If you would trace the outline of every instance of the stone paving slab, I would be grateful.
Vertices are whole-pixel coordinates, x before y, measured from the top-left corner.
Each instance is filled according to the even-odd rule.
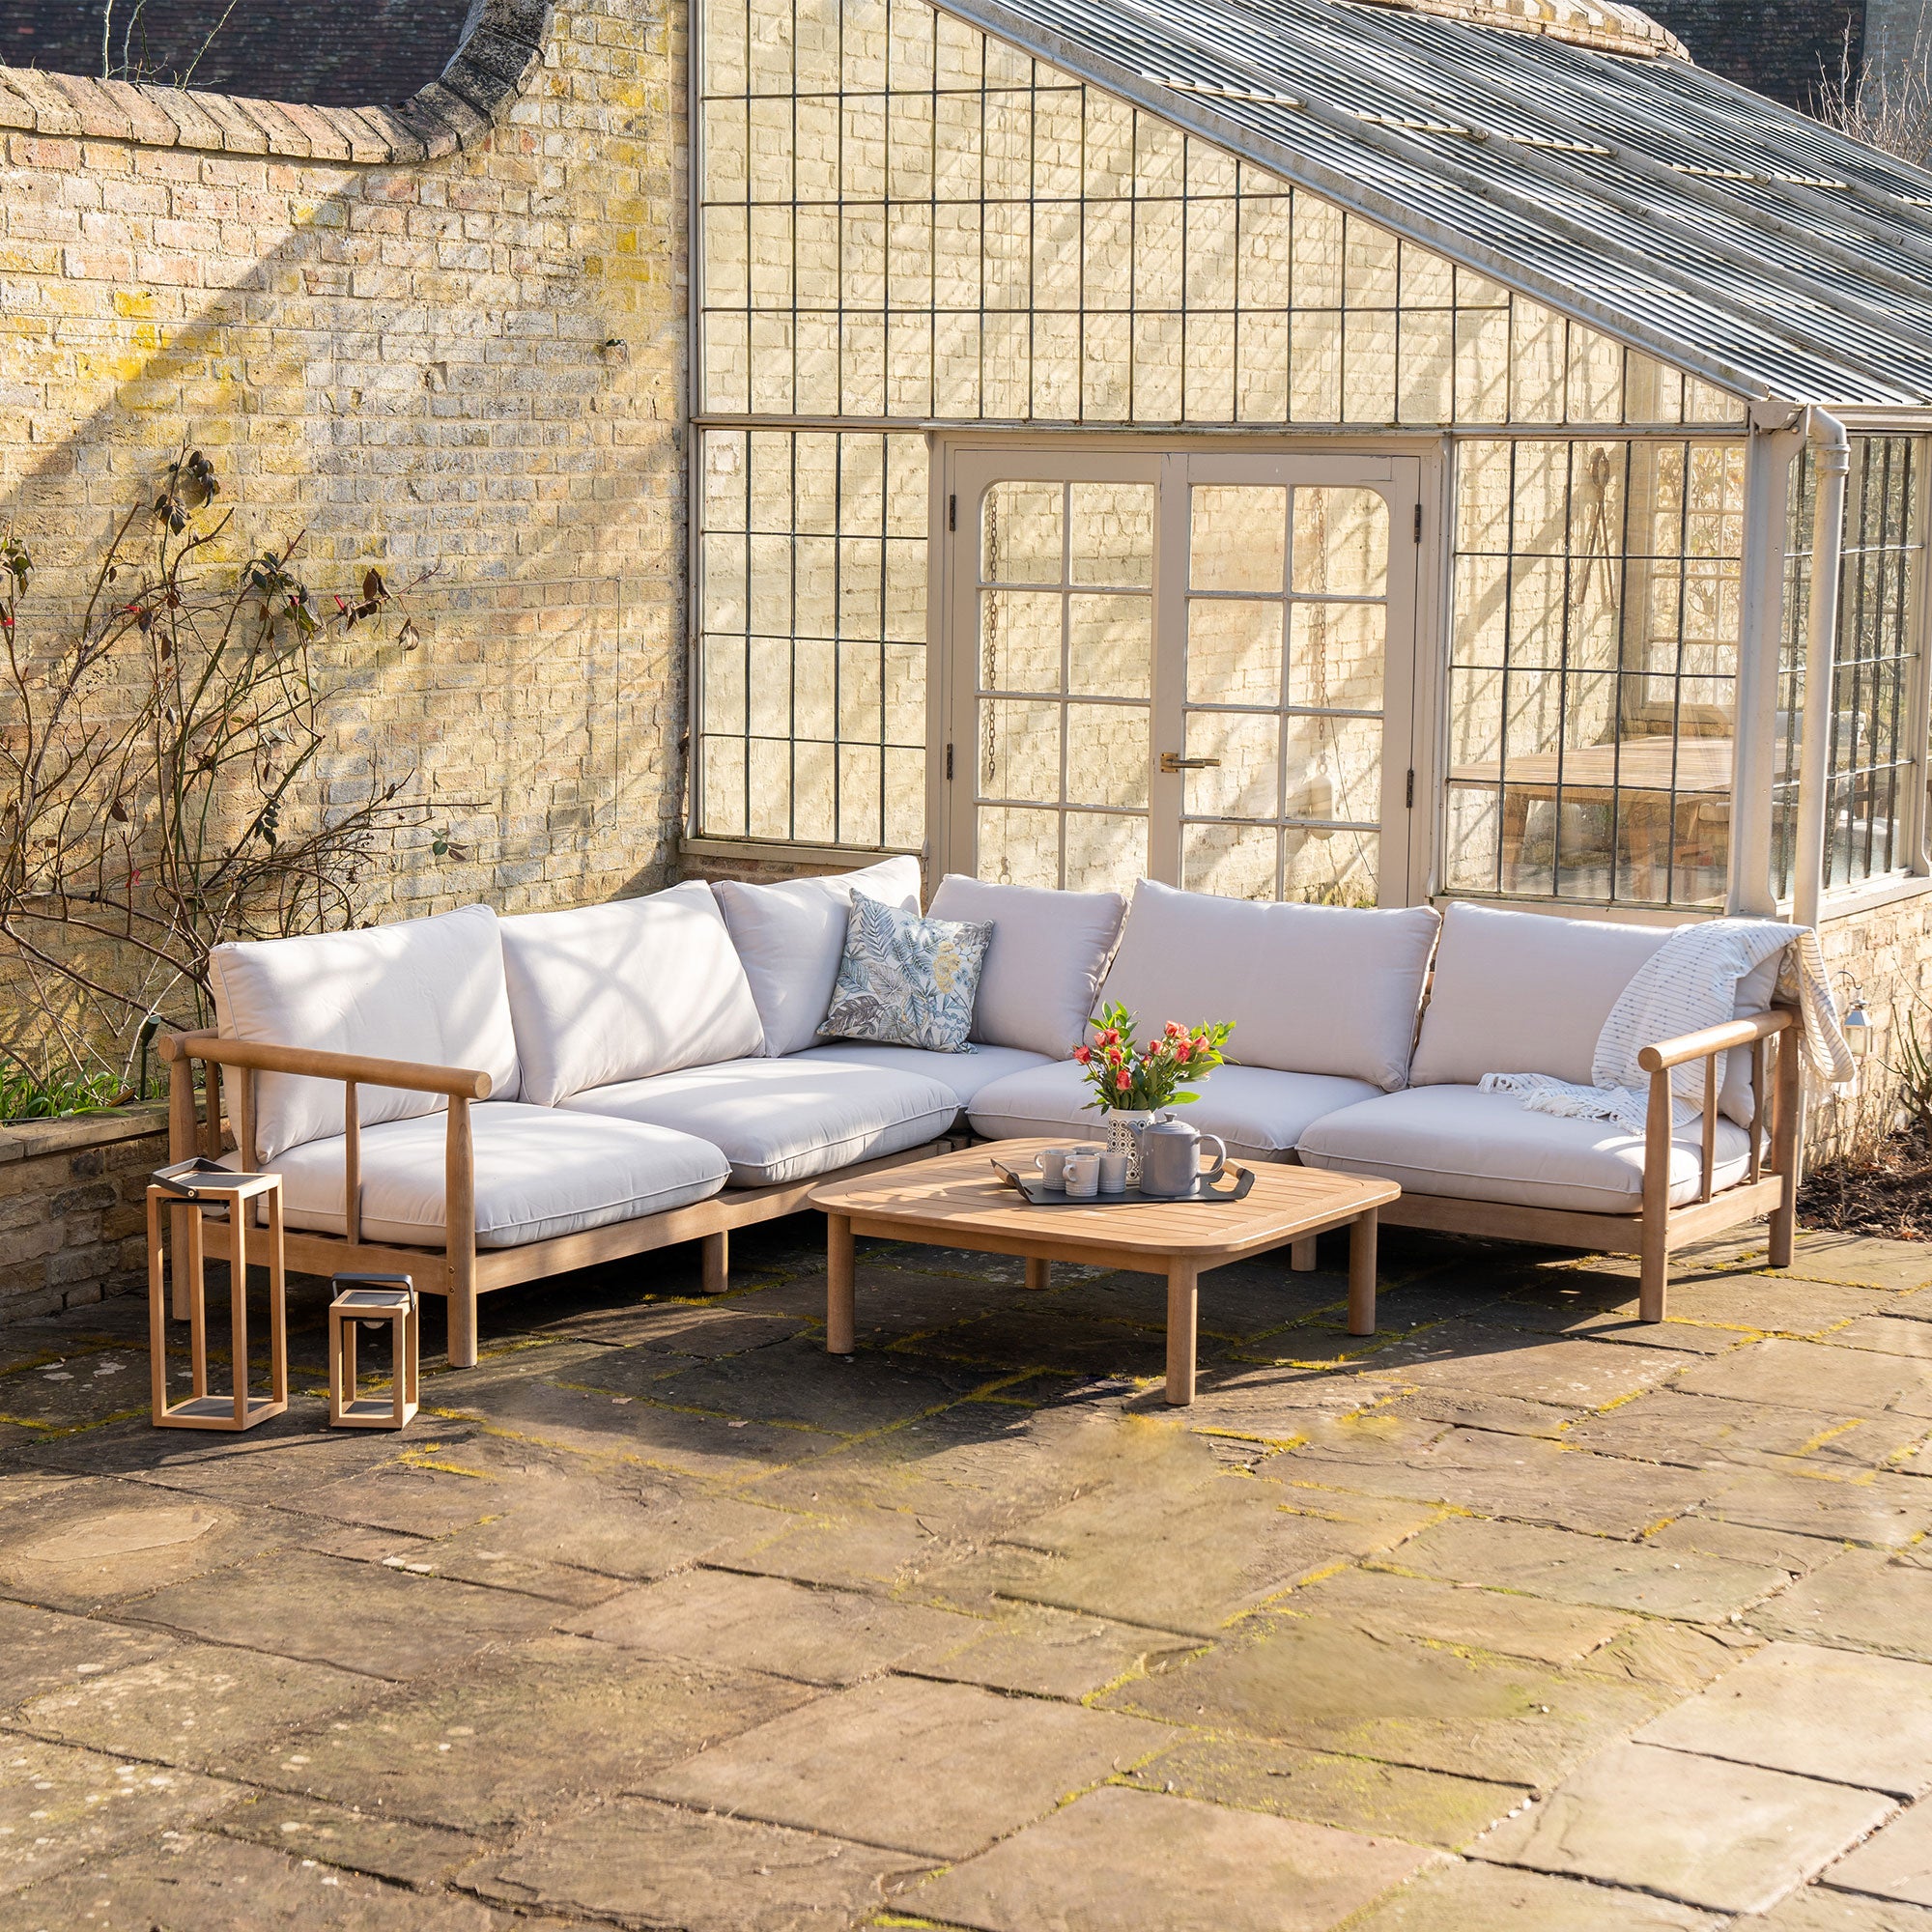
[[[1734,1932],[1932,1932],[1932,1911],[1894,1901],[1854,1896],[1815,1885],[1791,1895],[1764,1916],[1733,1920]]]
[[[63,1488],[10,1509],[0,1535],[0,1596],[81,1612],[118,1603],[265,1554],[292,1541],[293,1525],[286,1520],[154,1491],[140,1485],[103,1479]]]
[[[1927,1433],[1924,1421],[1889,1412],[1874,1418],[1847,1417],[1784,1405],[1739,1402],[1713,1395],[1662,1389],[1604,1415],[1582,1419],[1567,1435],[1573,1444],[1598,1452],[1707,1469],[1724,1464],[1774,1466],[1773,1458],[1803,1458],[1832,1468],[1861,1469],[1882,1467]]]
[[[1652,1717],[1668,1699],[1642,1687],[1510,1660],[1486,1659],[1421,1642],[1387,1640],[1324,1618],[1264,1614],[1210,1651],[1107,1694],[1106,1706],[1319,1750],[1357,1755],[1501,1782],[1550,1785],[1579,1759]]]
[[[33,1698],[90,1681],[101,1675],[158,1656],[173,1648],[176,1640],[163,1633],[0,1600],[0,1711],[10,1710]]]
[[[1673,1552],[1690,1551],[1752,1566],[1773,1566],[1793,1577],[1805,1575],[1843,1554],[1848,1546],[1841,1540],[1720,1520],[1694,1513],[1671,1520],[1649,1531],[1642,1539],[1644,1547]]]
[[[1909,1392],[1923,1393],[1932,1386],[1932,1363],[1806,1341],[1773,1338],[1716,1359],[1699,1362],[1677,1377],[1676,1387],[1690,1393],[1710,1393],[1750,1403],[1777,1404],[1843,1418],[1879,1415]]]
[[[141,1928],[141,1932],[258,1932],[270,1925],[298,1926],[308,1932],[546,1932],[545,1921],[512,1918],[473,1899],[451,1895],[420,1896],[289,1853],[187,1829],[112,1858],[92,1858],[72,1871],[27,1890],[15,1901],[23,1926]]]
[[[1631,1398],[1694,1364],[1694,1356],[1653,1347],[1606,1348],[1590,1341],[1541,1336],[1471,1321],[1443,1323],[1396,1344],[1376,1355],[1371,1373],[1417,1384],[1434,1383],[1465,1390],[1493,1390],[1515,1397],[1588,1409]]]
[[[1890,1548],[1915,1542],[1932,1528],[1932,1487],[1918,1479],[1880,1471],[1849,1476],[1793,1465],[1789,1471],[1758,1468],[1730,1472],[1699,1505],[1699,1512],[1722,1520]]]
[[[1399,1567],[1463,1583],[1520,1592],[1531,1597],[1705,1623],[1721,1621],[1785,1584],[1788,1573],[1771,1565],[1747,1565],[1688,1551],[1673,1553],[1647,1545],[1539,1526],[1463,1518],[1438,1523],[1405,1544],[1399,1553]]]
[[[1869,1650],[1932,1663],[1932,1570],[1868,1550],[1852,1550],[1794,1585],[1757,1614],[1761,1627],[1775,1635]]]
[[[421,1890],[446,1880],[492,1849],[488,1842],[466,1833],[279,1792],[266,1791],[208,1819],[207,1830]]]
[[[1830,1886],[1932,1910],[1932,1804],[1921,1803],[1886,1825],[1876,1835],[1826,1871],[1823,1881]]]
[[[1728,1921],[1696,1908],[1621,1889],[1482,1863],[1459,1861],[1452,1865],[1435,1867],[1350,1922],[1348,1932],[1503,1932],[1503,1928],[1520,1928],[1520,1932],[1716,1932]]]
[[[1547,1799],[1499,1826],[1476,1849],[1485,1859],[1649,1890],[1715,1911],[1762,1912],[1884,1821],[1892,1803],[1868,1791],[1632,1743],[1615,1746],[1593,1760]]]
[[[1194,1638],[1029,1604],[1001,1604],[993,1616],[948,1618],[951,1627],[926,1647],[903,1659],[901,1667],[910,1673],[1040,1696],[1077,1700],[1129,1675],[1192,1649]]]
[[[124,1756],[14,1735],[0,1739],[0,1894],[14,1891],[131,1837],[187,1826],[226,1806],[240,1794],[236,1787],[179,1769],[140,1763]],[[34,1923],[33,1912],[0,1904],[0,1922]]]
[[[474,1833],[513,1829],[630,1782],[806,1703],[812,1693],[771,1675],[633,1654],[572,1636],[545,1637],[473,1660],[462,1670],[343,1714],[313,1720],[237,1757],[242,1774],[258,1784]]]
[[[1896,1316],[1889,1311],[1861,1318],[1831,1331],[1825,1338],[1831,1345],[1932,1360],[1932,1307],[1920,1313],[1904,1309]]]
[[[1170,1932],[1326,1932],[1381,1892],[1414,1874],[1431,1857],[1415,1848],[1306,1823],[1115,1787],[1097,1791],[900,1897],[905,1910],[988,1932],[1136,1932],[1154,1918]]]
[[[1132,1767],[1173,1739],[1166,1727],[1105,1712],[997,1694],[975,1687],[894,1679],[836,1693],[639,1781],[645,1794],[765,1822],[839,1834],[867,1845],[948,1861],[961,1859],[1061,1804],[1070,1794]]]
[[[1632,1628],[1630,1618],[1610,1610],[1538,1600],[1517,1584],[1499,1590],[1375,1569],[1351,1568],[1314,1581],[1282,1600],[1282,1606],[1303,1614],[1346,1622],[1375,1636],[1412,1636],[1558,1665],[1575,1663]],[[1434,1531],[1407,1542],[1388,1560],[1427,1571],[1435,1566],[1418,1548]]]
[[[1853,1284],[1907,1292],[1932,1287],[1932,1245],[1920,1242],[1898,1242],[1859,1236],[1807,1232],[1800,1238],[1789,1274],[1806,1280]]]
[[[670,1806],[636,1797],[620,1797],[581,1816],[557,1821],[522,1840],[513,1852],[484,1861],[464,1873],[464,1886],[508,1905],[584,1914],[629,1926],[677,1926],[683,1932],[798,1932],[806,1926],[846,1926],[862,1921],[886,1903],[887,1885],[917,1876],[919,1861],[832,1837]]]
[[[844,1686],[877,1674],[920,1650],[957,1644],[967,1634],[958,1616],[852,1591],[803,1586],[779,1578],[708,1570],[672,1577],[619,1596],[560,1627],[602,1642],[666,1657],[702,1658],[820,1686]]]
[[[557,1612],[541,1600],[378,1566],[301,1551],[279,1555],[161,1590],[140,1601],[141,1617],[188,1635],[243,1646],[271,1645],[277,1653],[393,1679],[454,1669],[469,1656],[492,1643],[548,1628]]]
[[[1854,1784],[1909,1798],[1932,1786],[1932,1665],[1807,1645],[1776,1642],[1741,1663],[1695,1699],[1679,1706],[1637,1733],[1638,1742]]]
[[[1524,1802],[1528,1792],[1520,1786],[1240,1739],[1183,1734],[1183,1740],[1127,1775],[1126,1781],[1148,1790],[1292,1818],[1445,1850],[1464,1847]]]
[[[128,1753],[150,1761],[220,1773],[229,1767],[238,1750],[326,1713],[337,1713],[377,1698],[384,1687],[374,1679],[316,1663],[222,1646],[183,1643],[156,1659],[88,1679],[27,1703],[14,1718],[18,1727],[44,1737]]]

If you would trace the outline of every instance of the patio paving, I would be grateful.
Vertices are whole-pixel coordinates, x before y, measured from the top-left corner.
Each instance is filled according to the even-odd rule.
[[[693,1257],[673,1254],[489,1298],[475,1370],[426,1360],[423,1415],[401,1436],[328,1432],[319,1282],[294,1286],[290,1414],[242,1438],[156,1433],[145,1422],[145,1308],[121,1300],[10,1329],[0,1360],[0,1927],[404,1928],[644,1927],[722,1932],[927,1925],[1011,1932],[1932,1932],[1932,1247],[1810,1236],[1788,1276],[1764,1276],[1761,1243],[1716,1243],[1682,1265],[1669,1324],[1640,1327],[1627,1263],[1390,1233],[1379,1337],[1349,1339],[1339,1246],[1314,1276],[1245,1263],[1204,1285],[1201,1400],[1184,1413],[1161,1403],[1163,1291],[1153,1279],[1066,1268],[1040,1293],[1007,1261],[873,1242],[861,1251],[858,1355],[825,1356],[818,1228],[800,1220],[738,1238],[729,1296],[699,1300]]]

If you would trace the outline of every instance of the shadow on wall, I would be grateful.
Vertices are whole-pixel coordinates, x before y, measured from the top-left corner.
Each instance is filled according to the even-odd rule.
[[[373,758],[391,775],[414,764],[441,796],[481,805],[451,831],[471,857],[439,862],[423,844],[367,911],[381,921],[483,899],[511,910],[608,897],[667,877],[681,809],[682,555],[676,251],[639,244],[633,210],[675,184],[640,180],[646,153],[676,154],[671,130],[646,150],[639,88],[557,66],[557,37],[534,88],[536,109],[430,163],[364,166],[133,147],[132,184],[171,220],[105,221],[98,269],[27,277],[0,355],[0,384],[31,386],[43,401],[0,432],[0,526],[17,529],[45,568],[35,604],[71,609],[112,528],[184,445],[208,449],[238,517],[232,551],[304,531],[298,571],[317,592],[349,588],[373,562],[397,585],[435,572],[412,599],[423,636],[418,649],[330,632],[324,659],[339,693],[336,752],[320,779],[352,797]],[[17,205],[56,206],[81,168],[78,142],[34,142],[41,167],[13,169]],[[599,352],[612,335],[659,353],[613,362]],[[584,12],[644,13],[640,0],[595,0]]]
[[[0,65],[92,76],[139,79],[224,94],[344,106],[403,100],[438,77],[464,36],[470,0],[0,0]]]

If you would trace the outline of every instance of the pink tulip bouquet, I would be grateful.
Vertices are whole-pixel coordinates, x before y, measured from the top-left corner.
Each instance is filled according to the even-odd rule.
[[[1105,1112],[1154,1111],[1199,1098],[1198,1092],[1182,1091],[1182,1082],[1202,1079],[1225,1062],[1221,1050],[1233,1029],[1233,1023],[1217,1023],[1191,1029],[1170,1020],[1158,1036],[1143,1044],[1136,1041],[1134,1017],[1123,1006],[1112,1002],[1091,1023],[1096,1031],[1093,1044],[1077,1047],[1074,1057],[1082,1065],[1094,1096],[1086,1106]]]

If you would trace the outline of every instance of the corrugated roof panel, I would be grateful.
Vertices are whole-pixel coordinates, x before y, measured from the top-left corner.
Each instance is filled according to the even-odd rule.
[[[1507,282],[1743,391],[1843,404],[1932,406],[1932,174],[1857,145],[1799,113],[1722,82],[1677,59],[1614,56],[1558,41],[1349,0],[955,0],[947,8],[1102,86],[1203,130],[1250,160],[1346,202],[1425,242],[1461,247]]]

